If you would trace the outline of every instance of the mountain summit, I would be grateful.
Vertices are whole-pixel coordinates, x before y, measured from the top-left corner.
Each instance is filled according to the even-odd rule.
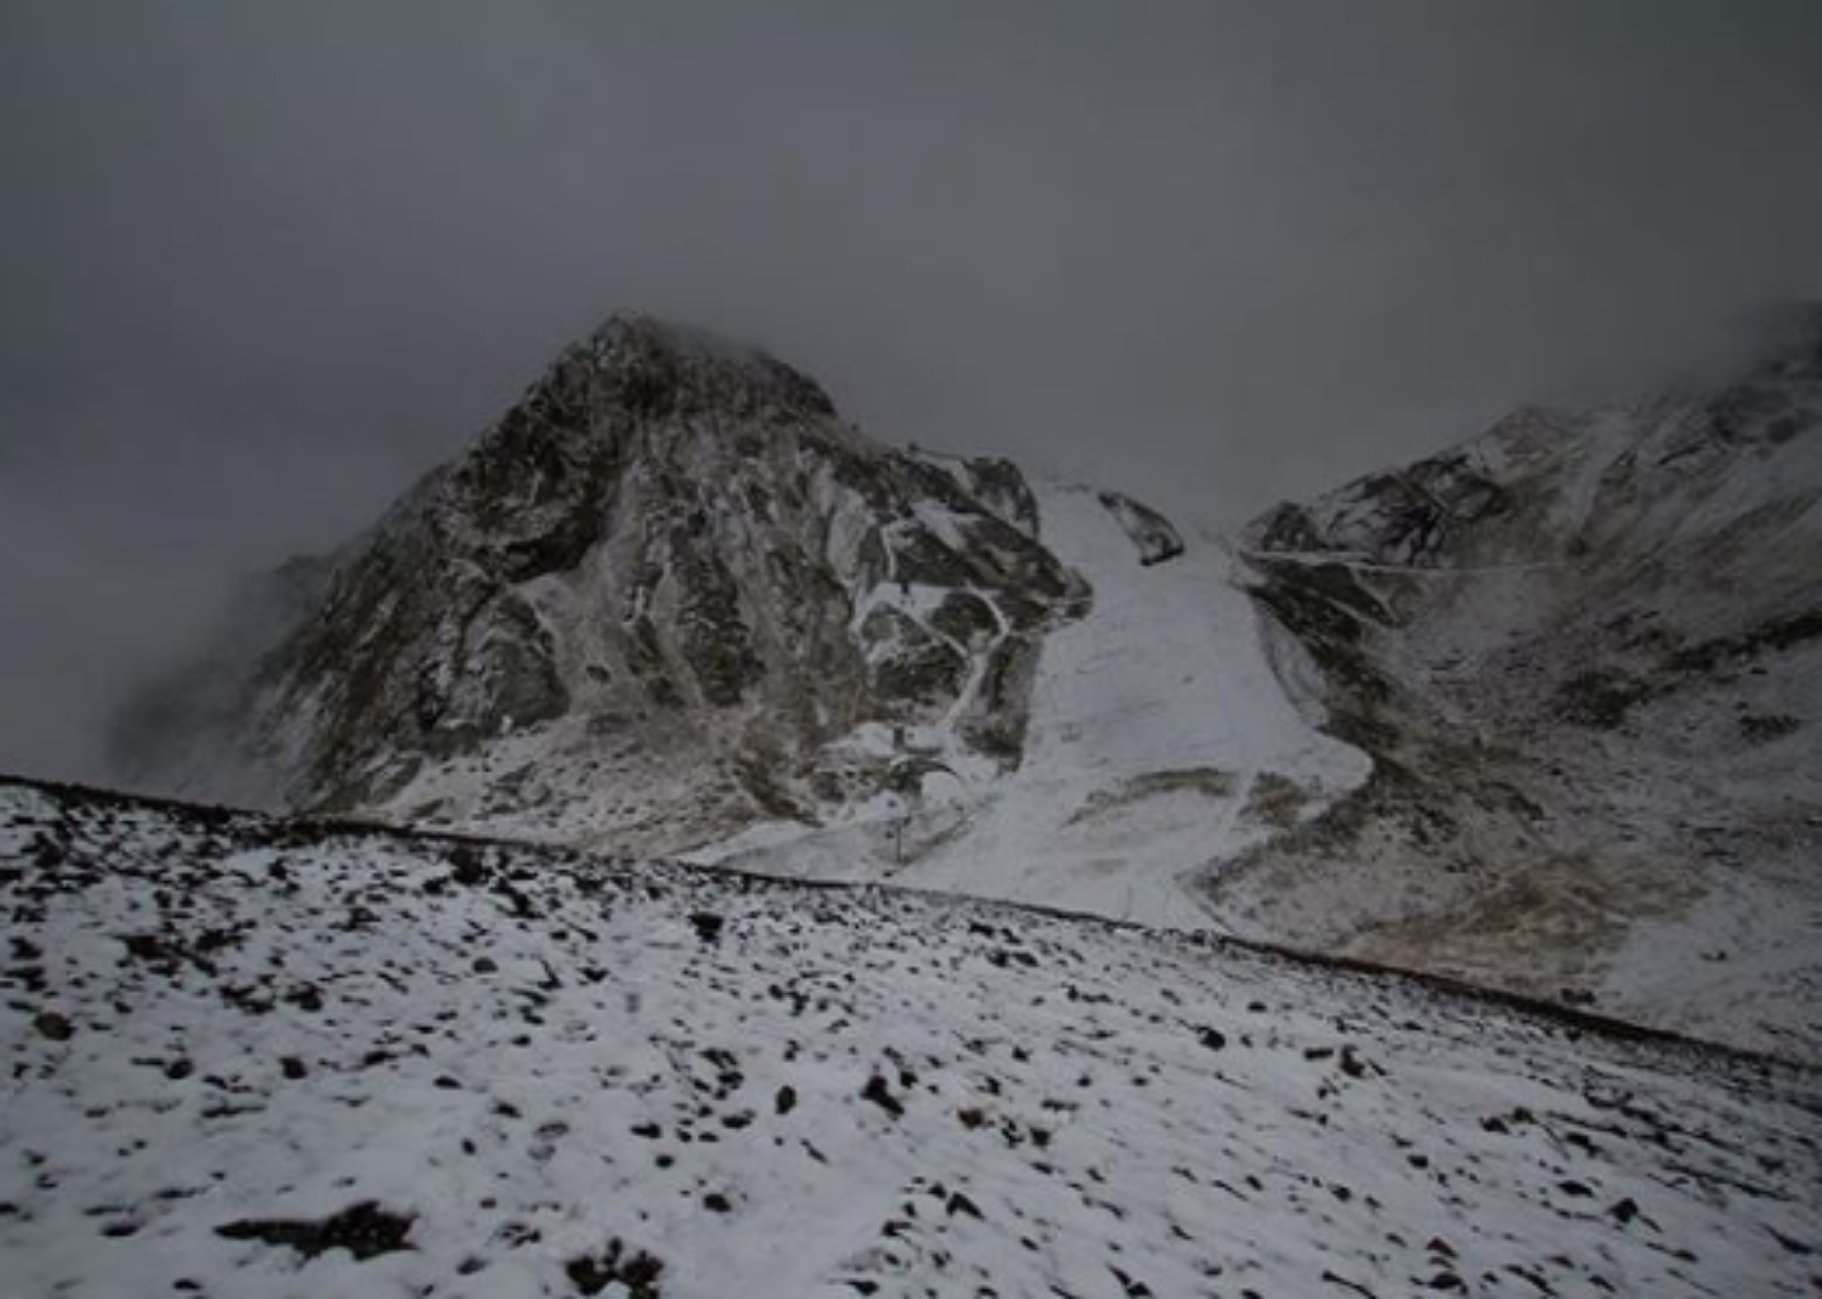
[[[820,386],[768,354],[637,315],[613,319],[568,349],[462,457],[424,478],[366,534],[327,560],[294,563],[258,593],[267,635],[143,702],[122,727],[122,753],[139,783],[193,795],[317,810],[387,807],[405,816],[468,823],[539,808],[529,826],[655,850],[701,840],[762,815],[814,821],[818,808],[873,798],[919,763],[990,770],[1016,763],[1023,743],[1023,704],[1042,631],[1080,605],[1086,591],[1036,540],[1029,488],[1008,462],[916,456],[873,443],[843,421]]]

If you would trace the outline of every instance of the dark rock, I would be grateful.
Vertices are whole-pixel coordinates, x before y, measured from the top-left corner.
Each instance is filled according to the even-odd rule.
[[[73,1036],[74,1028],[70,1020],[60,1013],[47,1011],[39,1014],[34,1018],[33,1026],[40,1035],[50,1040],[59,1042],[67,1041]]]
[[[1104,491],[1098,493],[1099,502],[1111,513],[1131,539],[1138,550],[1141,564],[1148,566],[1165,562],[1182,554],[1185,546],[1180,536],[1168,520],[1151,508],[1118,492]]]
[[[217,1227],[216,1234],[229,1239],[255,1240],[296,1250],[308,1258],[338,1247],[348,1250],[356,1260],[364,1261],[378,1255],[412,1249],[407,1240],[414,1216],[394,1213],[371,1201],[359,1203],[322,1220],[240,1220]]]
[[[904,1106],[891,1092],[885,1079],[877,1073],[870,1077],[860,1093],[862,1097],[878,1106],[896,1119],[904,1114]]]
[[[622,1242],[616,1237],[603,1252],[573,1258],[565,1264],[565,1273],[580,1293],[591,1296],[602,1293],[608,1286],[617,1282],[627,1290],[626,1299],[660,1299],[659,1279],[664,1269],[662,1261],[642,1250],[628,1252]]]

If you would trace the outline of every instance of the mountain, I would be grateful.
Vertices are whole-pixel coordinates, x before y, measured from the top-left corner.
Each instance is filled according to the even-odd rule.
[[[813,824],[829,809],[867,803],[938,768],[978,780],[1019,762],[1031,674],[1043,633],[1083,608],[1088,593],[1036,539],[1031,489],[1007,461],[926,457],[886,448],[859,435],[815,383],[772,357],[695,331],[637,317],[616,318],[562,354],[518,402],[456,461],[425,478],[367,533],[324,561],[300,561],[251,590],[233,634],[201,668],[139,703],[122,725],[119,746],[130,785],[269,808],[382,810],[396,816],[660,851],[725,835],[761,816]]]
[[[889,880],[918,887],[1069,908],[1155,925],[1198,927],[1220,923],[1196,882],[1198,872],[1311,818],[1369,777],[1372,764],[1362,753],[1320,730],[1321,713],[1301,709],[1273,668],[1258,612],[1232,579],[1232,550],[1219,539],[1171,528],[1168,559],[1135,554],[1130,513],[1109,507],[1101,492],[1037,479],[1033,484],[1041,540],[1093,593],[1088,609],[1046,633],[1030,692],[1024,760],[1016,770],[970,784],[936,781],[903,805],[830,820],[818,827],[766,823],[691,857],[794,878]]]
[[[784,876],[900,882],[1185,926],[1207,921],[1186,875],[1311,815],[1367,776],[1366,759],[1316,730],[1277,684],[1227,549],[1115,491],[1026,478],[1011,462],[890,449],[860,436],[812,381],[762,353],[638,316],[615,319],[566,353],[465,455],[429,476],[366,534],[326,559],[301,560],[250,586],[228,632],[198,667],[136,705],[120,730],[126,785],[156,793],[294,811],[334,812],[642,853],[675,853]]]
[[[1818,1282],[1822,1088],[1815,1072],[1394,977],[1370,976],[1231,943],[890,889],[817,887],[535,847],[287,821],[0,780],[0,902],[9,918],[0,1039],[9,1074],[0,1142],[0,1243],[9,1293],[22,1296],[392,1294],[691,1296],[1357,1294],[1810,1295]]]
[[[156,792],[650,854],[811,881],[875,881],[1077,910],[1159,926],[1206,928],[1577,1003],[1738,1045],[1822,1060],[1822,898],[1817,679],[1822,667],[1822,326],[1720,390],[1629,410],[1522,411],[1462,447],[1269,513],[1233,542],[1182,528],[1122,494],[1027,477],[1012,463],[889,448],[859,435],[811,380],[763,353],[645,318],[620,318],[566,351],[496,425],[334,556],[295,563],[252,588],[234,627],[196,671],[138,705],[122,732],[133,785]]]
[[[1568,413],[1526,409],[1458,449],[1267,514],[1248,529],[1241,548],[1287,678],[1309,682],[1331,733],[1372,757],[1373,777],[1313,820],[1202,875],[1207,904],[1237,931],[1542,994],[1582,999],[1642,1020],[1816,1059],[1822,1054],[1822,688],[1822,319],[1812,319],[1791,343],[1720,391],[1629,409]]]

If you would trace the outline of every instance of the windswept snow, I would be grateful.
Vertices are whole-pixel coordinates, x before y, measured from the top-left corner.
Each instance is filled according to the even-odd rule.
[[[1603,1030],[1401,980],[1338,971],[1229,944],[876,888],[821,889],[682,868],[609,863],[555,850],[353,832],[12,785],[0,785],[0,897],[9,920],[0,1021],[0,1286],[8,1296],[579,1295],[805,1299],[817,1295],[1393,1296],[1426,1289],[1488,1295],[1812,1296],[1822,1281],[1822,1084],[1814,1073],[1688,1045],[1609,1037]]]

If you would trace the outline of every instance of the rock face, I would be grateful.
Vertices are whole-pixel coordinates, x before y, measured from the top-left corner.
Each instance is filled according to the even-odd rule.
[[[1645,409],[1576,414],[1523,410],[1472,443],[1399,472],[1370,476],[1309,504],[1281,506],[1253,524],[1244,543],[1258,601],[1278,629],[1287,670],[1312,665],[1330,731],[1374,756],[1374,778],[1327,815],[1207,880],[1226,915],[1283,939],[1599,1003],[1663,1023],[1804,1055],[1822,1051],[1821,877],[1813,869],[1822,833],[1822,522],[1822,328],[1814,327],[1724,391]]]
[[[312,810],[382,809],[423,819],[474,823],[506,809],[549,808],[552,828],[585,804],[591,822],[562,829],[616,836],[623,846],[668,849],[764,814],[814,818],[817,807],[871,796],[906,750],[946,746],[993,765],[1017,763],[1023,736],[1017,690],[1046,628],[1086,593],[1036,540],[1029,488],[1006,461],[944,462],[887,449],[858,435],[814,382],[766,354],[644,318],[616,318],[566,352],[464,456],[418,483],[371,531],[326,562],[296,565],[255,594],[285,612],[262,644],[229,646],[208,669],[144,702],[122,729],[122,751],[134,783],[164,791]]]
[[[1117,492],[1103,490],[1097,493],[1099,501],[1116,519],[1139,551],[1141,563],[1148,566],[1169,561],[1183,554],[1185,545],[1173,525],[1164,517],[1144,504]]]

